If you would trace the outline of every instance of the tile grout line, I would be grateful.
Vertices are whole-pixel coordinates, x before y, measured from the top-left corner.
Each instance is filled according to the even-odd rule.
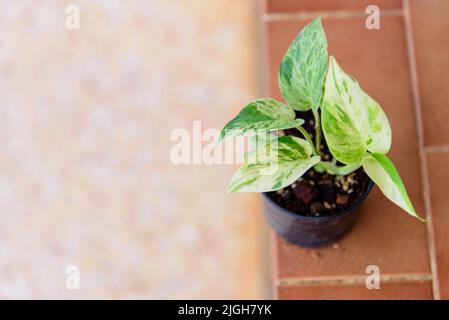
[[[275,300],[279,300],[279,294],[277,286],[277,283],[281,280],[277,280],[280,278],[279,265],[279,260],[278,262],[279,255],[277,243],[276,238],[277,240],[277,236],[274,231],[271,231],[271,241],[272,245],[271,248],[270,247],[274,262],[273,271],[273,296]]]
[[[358,276],[328,277],[320,277],[298,278],[288,278],[280,279],[277,283],[277,287],[292,287],[296,286],[317,285],[345,285],[362,284],[366,283],[367,277],[370,275],[356,275]],[[386,275],[380,276],[380,282],[383,283],[411,282],[416,282],[431,281],[433,277],[431,274],[390,274]]]
[[[366,17],[365,11],[361,10],[332,10],[328,11],[303,12],[287,13],[266,13],[260,16],[263,22],[278,21],[310,20],[320,16],[323,18],[347,18],[362,17]],[[403,10],[399,9],[389,9],[385,10],[381,10],[382,16],[403,16]]]
[[[424,147],[424,149],[425,153],[429,155],[430,154],[440,154],[449,153],[449,146],[447,145],[442,145],[440,146],[430,146]]]
[[[267,9],[267,0],[261,0],[259,15],[259,24],[261,28],[261,39],[260,44],[261,48],[260,53],[261,51],[261,68],[264,72],[261,72],[262,81],[262,86],[263,94],[268,96],[269,90],[269,86],[268,71],[267,73],[268,67],[268,39],[267,24],[261,18],[265,13]]]
[[[417,128],[419,153],[420,157],[420,167],[422,183],[422,193],[424,200],[424,204],[427,215],[426,217],[427,221],[427,236],[431,270],[433,277],[432,284],[434,299],[441,300],[436,257],[436,252],[434,240],[434,235],[429,188],[426,153],[424,145],[424,138],[421,109],[421,101],[419,93],[419,83],[417,69],[416,65],[415,46],[412,34],[412,26],[410,14],[410,5],[409,0],[402,0],[407,50],[409,60],[410,76],[411,84],[412,88],[413,102],[415,114],[415,120]]]

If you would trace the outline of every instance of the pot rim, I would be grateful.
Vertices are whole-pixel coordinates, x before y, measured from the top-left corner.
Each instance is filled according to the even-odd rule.
[[[316,217],[312,216],[304,216],[290,211],[281,206],[273,200],[266,194],[269,192],[263,192],[262,195],[264,199],[277,208],[283,213],[288,215],[296,219],[303,220],[312,221],[310,220],[321,221],[332,220],[349,214],[361,205],[371,191],[375,183],[368,177],[368,182],[366,190],[362,194],[354,203],[354,204],[342,211],[341,213],[329,216],[320,216]]]

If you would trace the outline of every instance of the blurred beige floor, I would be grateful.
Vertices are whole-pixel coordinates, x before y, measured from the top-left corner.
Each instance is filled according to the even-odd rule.
[[[201,120],[203,128],[219,128],[250,99],[258,96],[256,7],[253,0],[74,0],[68,1],[0,0],[0,298],[259,298],[267,296],[264,230],[257,197],[224,193],[235,166],[174,166],[169,162],[170,132],[176,128],[191,129],[193,120]],[[65,6],[78,4],[81,15],[81,30],[66,30],[65,25]],[[80,267],[80,290],[68,290],[65,286],[67,264]]]

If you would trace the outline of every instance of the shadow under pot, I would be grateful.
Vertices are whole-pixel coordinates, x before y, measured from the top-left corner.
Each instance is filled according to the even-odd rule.
[[[370,178],[364,190],[352,205],[332,215],[315,216],[308,216],[297,214],[285,209],[278,204],[266,193],[261,194],[264,200],[265,211],[265,215],[269,223],[279,236],[292,243],[302,247],[318,247],[328,245],[336,242],[346,234],[354,225],[358,216],[359,208],[370,192],[374,184]]]

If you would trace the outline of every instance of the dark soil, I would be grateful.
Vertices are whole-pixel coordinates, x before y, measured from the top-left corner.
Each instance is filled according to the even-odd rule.
[[[327,216],[339,214],[347,208],[351,207],[362,195],[366,190],[370,180],[362,168],[346,176],[335,176],[324,173],[315,172],[313,168],[309,170],[293,184],[277,191],[267,193],[268,196],[280,206],[294,213],[306,216]],[[312,112],[297,112],[297,117],[306,121],[303,126],[311,135],[313,140],[315,132]],[[329,161],[332,157],[322,136],[321,155],[324,160]],[[302,137],[301,133],[296,129],[289,129],[284,132],[287,135]]]

